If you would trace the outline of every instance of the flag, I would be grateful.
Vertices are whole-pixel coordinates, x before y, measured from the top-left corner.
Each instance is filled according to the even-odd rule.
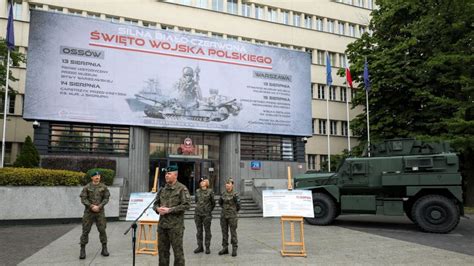
[[[331,70],[331,66],[329,54],[328,52],[326,55],[326,66],[327,82],[326,82],[329,87],[332,85],[333,80],[332,79]]]
[[[364,86],[367,92],[369,92],[371,88],[370,79],[368,78],[370,78],[369,74],[368,67],[367,59],[366,58],[364,65],[364,71],[363,76],[364,82]]]
[[[349,85],[351,89],[353,89],[352,78],[349,67],[346,67],[346,77],[347,85]]]
[[[10,7],[8,19],[7,28],[6,40],[6,44],[9,50],[14,50],[15,46],[14,36],[13,17],[13,2],[14,1],[10,0]]]

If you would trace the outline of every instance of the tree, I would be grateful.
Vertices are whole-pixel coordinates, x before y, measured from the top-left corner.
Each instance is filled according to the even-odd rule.
[[[2,87],[1,94],[5,95],[4,94],[4,88],[6,81],[7,59],[7,48],[6,44],[5,39],[0,39],[0,59],[2,62],[2,64],[0,64],[0,83]],[[19,80],[15,77],[13,75],[11,66],[17,67],[21,65],[20,64],[25,62],[25,56],[17,51],[13,50],[10,54],[10,59],[11,61],[9,79],[11,81],[15,81]],[[18,93],[15,91],[10,87],[9,88],[9,93]]]
[[[463,169],[473,169],[472,157],[474,149],[474,52],[473,40],[474,2],[467,0],[378,0],[377,4],[379,8],[373,11],[370,26],[373,35],[366,33],[358,40],[348,46],[347,52],[356,81],[360,83],[358,92],[352,105],[365,105],[365,93],[363,89],[362,77],[364,58],[368,61],[372,87],[369,98],[371,133],[372,140],[400,137],[413,137],[426,140],[447,140],[459,152]],[[355,135],[366,136],[366,113],[359,115],[351,125]],[[474,180],[473,170],[463,172],[465,180]],[[361,145],[367,144],[362,141]]]
[[[27,136],[25,140],[24,144],[19,155],[18,155],[16,160],[14,164],[15,167],[19,167],[30,168],[39,167],[40,157],[35,145],[34,145],[30,136]]]

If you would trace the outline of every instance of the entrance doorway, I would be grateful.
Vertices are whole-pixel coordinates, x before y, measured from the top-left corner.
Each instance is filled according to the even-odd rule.
[[[178,181],[183,184],[187,187],[191,195],[195,195],[194,194],[196,187],[196,175],[195,162],[173,161],[171,161],[169,165],[177,165],[178,169]]]

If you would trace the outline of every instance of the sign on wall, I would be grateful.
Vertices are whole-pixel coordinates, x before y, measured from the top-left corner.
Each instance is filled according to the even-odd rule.
[[[312,192],[308,190],[266,190],[262,191],[263,209],[263,217],[298,216],[314,218],[314,214],[312,196]]]
[[[308,53],[241,42],[115,23],[91,18],[32,10],[31,16],[25,99],[24,118],[29,119],[131,125],[152,127],[279,134],[303,136],[311,136],[311,104],[310,57]]]

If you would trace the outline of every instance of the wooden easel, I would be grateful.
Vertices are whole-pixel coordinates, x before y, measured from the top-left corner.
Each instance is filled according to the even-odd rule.
[[[281,256],[293,256],[306,257],[307,255],[305,247],[304,238],[304,226],[303,217],[299,216],[281,216],[280,222],[281,224],[281,239],[282,243]],[[288,165],[288,190],[293,190],[291,174],[291,169]],[[290,229],[290,242],[285,237],[285,223],[289,223]],[[295,224],[299,224],[299,238],[297,242],[295,235]],[[296,247],[299,249],[287,249],[290,247]]]
[[[154,221],[142,220],[138,222],[139,228],[137,242],[136,254],[147,254],[155,256],[158,254],[158,237],[157,228],[159,221]],[[157,185],[159,170],[158,166],[155,171],[154,184],[151,192],[157,192]]]

